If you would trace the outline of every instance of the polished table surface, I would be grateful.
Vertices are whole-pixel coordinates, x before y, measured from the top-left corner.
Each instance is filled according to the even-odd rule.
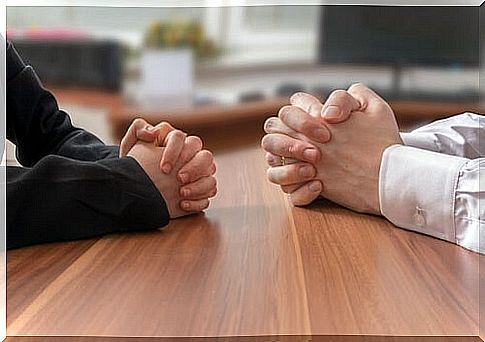
[[[223,336],[353,334],[386,335],[478,335],[478,255],[452,244],[397,228],[382,218],[355,213],[326,201],[319,201],[306,208],[294,208],[279,188],[266,181],[264,154],[255,142],[217,152],[219,193],[205,214],[174,220],[163,230],[152,232],[112,235],[97,239],[42,245],[9,251],[7,256],[8,290],[7,335],[172,336]]]

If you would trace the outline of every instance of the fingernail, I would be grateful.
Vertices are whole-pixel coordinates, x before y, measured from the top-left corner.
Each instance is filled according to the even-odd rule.
[[[315,161],[318,157],[318,153],[315,149],[311,148],[308,148],[303,151],[303,156],[308,160]]]
[[[172,168],[170,164],[168,163],[164,163],[162,166],[162,170],[165,174],[169,174],[171,172]]]
[[[183,189],[182,190],[182,196],[184,197],[188,197],[190,194],[190,190],[187,188]]]
[[[264,130],[267,132],[273,127],[272,120],[267,120],[264,125]]]
[[[323,118],[329,118],[331,119],[338,118],[341,114],[340,108],[336,106],[329,106],[324,112],[323,116],[325,117]]]
[[[299,175],[302,177],[312,177],[314,175],[314,171],[313,167],[306,165],[308,166],[305,166],[301,167],[299,171]]]
[[[327,141],[329,137],[328,132],[326,129],[322,128],[318,128],[314,130],[315,137],[321,138],[319,139],[322,141]]]
[[[186,210],[188,210],[190,208],[189,203],[184,201],[183,203],[182,201],[182,208]]]
[[[181,173],[180,172],[179,177],[182,183],[186,183],[188,180],[188,174],[184,172],[185,173]]]
[[[320,192],[321,189],[319,183],[317,182],[312,182],[308,187],[310,191],[316,193],[316,192]]]

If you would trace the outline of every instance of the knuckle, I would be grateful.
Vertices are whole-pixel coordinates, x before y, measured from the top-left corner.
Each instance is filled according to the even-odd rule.
[[[343,99],[347,98],[348,94],[347,91],[340,89],[339,90],[335,90],[331,95],[333,98],[338,99]]]
[[[172,128],[172,126],[166,122],[164,121],[160,123],[156,126],[161,128],[163,129],[167,129]]]
[[[286,153],[293,154],[293,153],[296,149],[294,145],[290,143],[286,142],[284,142],[281,148],[284,153]]]
[[[279,154],[286,140],[286,138],[281,136],[282,135],[272,134],[274,133],[263,136],[262,145],[263,149],[274,154]]]
[[[191,141],[193,141],[194,145],[201,146],[203,145],[203,143],[202,139],[198,136],[190,136]]]
[[[286,116],[291,109],[293,107],[290,105],[286,105],[282,107],[281,107],[278,113],[278,117],[283,118]]]
[[[268,168],[266,174],[267,172],[267,177],[269,181],[273,183],[277,183],[277,180],[275,176],[275,172],[273,168]]]
[[[288,143],[285,149],[285,151],[287,151],[290,157],[297,157],[301,155],[303,151],[304,147],[300,142],[290,142],[292,143]]]
[[[164,134],[169,135],[167,134],[176,129],[166,121],[163,121],[159,123],[155,126],[162,132],[164,132]]]
[[[208,160],[212,162],[213,162],[214,158],[212,152],[208,150],[202,150],[201,152],[200,150],[201,158],[203,158],[204,160]]]
[[[184,139],[186,135],[183,131],[176,129],[172,131],[169,134],[175,138],[180,139]]]
[[[301,97],[305,95],[305,93],[300,91],[301,92],[295,92],[290,98],[290,100],[294,100]]]
[[[146,121],[144,119],[140,118],[137,118],[133,120],[132,125],[133,126],[138,127],[142,126],[146,124]]]
[[[268,151],[269,150],[273,139],[271,135],[266,135],[262,138],[261,142],[261,146],[264,150]]]
[[[265,132],[270,134],[275,126],[276,117],[271,117],[267,119],[266,120],[264,124],[264,128],[263,126]]]
[[[359,82],[354,82],[356,83],[352,83],[350,87],[348,88],[349,92],[351,90],[355,90],[361,88],[366,88],[366,87],[363,83]]]

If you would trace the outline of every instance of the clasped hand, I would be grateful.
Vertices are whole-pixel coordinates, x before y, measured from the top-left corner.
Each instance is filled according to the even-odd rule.
[[[171,218],[175,218],[204,210],[209,206],[209,198],[215,196],[217,189],[217,184],[214,176],[216,168],[213,156],[211,152],[202,148],[203,144],[201,139],[196,136],[189,136],[185,133],[172,127],[169,123],[163,122],[155,126],[150,125],[144,119],[135,119],[120,143],[120,157],[129,156],[137,161],[154,184],[165,200]]]
[[[264,128],[267,134],[262,141],[262,147],[267,151],[266,158],[270,167],[267,174],[269,180],[281,186],[282,190],[290,195],[291,201],[296,205],[306,205],[321,196],[355,211],[376,214],[380,214],[379,197],[379,172],[382,155],[386,148],[395,144],[402,144],[394,114],[389,105],[373,91],[361,84],[354,84],[349,89],[334,91],[324,104],[312,96],[304,93],[296,93],[291,98],[291,105],[281,108],[277,117],[271,117],[265,123]]]

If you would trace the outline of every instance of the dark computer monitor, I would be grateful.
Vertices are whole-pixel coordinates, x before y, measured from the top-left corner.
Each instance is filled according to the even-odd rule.
[[[425,91],[401,90],[401,77],[403,68],[410,66],[436,66],[453,68],[478,67],[480,59],[479,7],[449,6],[445,7],[417,6],[322,6],[322,15],[319,48],[319,60],[321,64],[349,63],[363,65],[382,65],[393,66],[394,71],[391,88],[379,90],[388,98],[417,99],[477,101],[479,94],[477,89],[466,89],[463,93],[439,94],[432,89]]]
[[[479,8],[458,6],[440,7],[371,6],[322,6],[322,15],[320,36],[319,59],[321,63],[345,63],[401,65],[478,66],[479,62]]]

